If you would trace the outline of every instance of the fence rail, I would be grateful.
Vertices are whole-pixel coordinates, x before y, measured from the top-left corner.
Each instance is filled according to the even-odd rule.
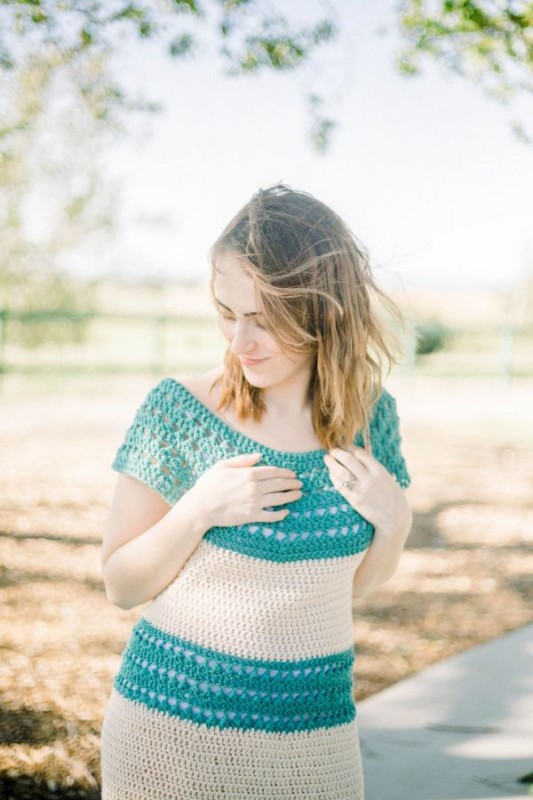
[[[17,311],[2,308],[0,312],[0,374],[91,373],[151,372],[158,375],[166,370],[213,364],[222,354],[224,349],[215,318],[211,316],[159,313],[39,310]],[[498,324],[477,324],[449,328],[443,349],[424,356],[417,356],[414,339],[406,342],[407,359],[402,368],[437,375],[487,375],[508,378],[512,376],[533,376],[533,325],[512,325],[507,322]]]
[[[129,312],[85,312],[49,310],[17,311],[0,309],[0,373],[84,372],[118,372],[145,371],[160,372],[169,361],[188,362],[194,352],[198,357],[209,345],[216,347],[216,321],[210,317],[175,314],[156,314]],[[169,355],[172,344],[186,343],[190,357],[174,359]]]

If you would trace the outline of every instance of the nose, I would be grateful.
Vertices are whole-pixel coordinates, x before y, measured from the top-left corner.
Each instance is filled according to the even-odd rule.
[[[231,348],[236,355],[253,352],[256,343],[254,337],[253,326],[244,321],[237,320],[234,325],[233,329],[233,333],[231,341]]]

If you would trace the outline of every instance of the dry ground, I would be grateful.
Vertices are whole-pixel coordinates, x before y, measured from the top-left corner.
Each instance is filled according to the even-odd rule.
[[[122,612],[105,600],[99,573],[99,543],[115,479],[108,466],[134,410],[153,381],[137,379],[125,386],[100,384],[99,394],[24,394],[7,390],[0,402],[0,600],[3,650],[0,665],[0,798],[98,798],[98,740],[103,710],[127,635],[140,611]],[[417,518],[397,575],[367,600],[354,603],[354,635],[357,643],[356,698],[363,698],[436,661],[533,620],[533,424],[529,411],[533,382],[499,384],[475,380],[460,382],[397,377],[389,386],[399,401],[405,452],[414,481],[409,493]]]

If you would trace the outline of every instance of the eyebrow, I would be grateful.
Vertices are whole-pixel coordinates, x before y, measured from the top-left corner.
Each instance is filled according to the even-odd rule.
[[[215,297],[214,299],[216,304],[221,306],[228,311],[232,313],[234,313],[232,310]],[[243,316],[247,317],[254,316],[261,316],[263,312],[259,312],[255,311],[253,312],[248,312],[243,315]]]

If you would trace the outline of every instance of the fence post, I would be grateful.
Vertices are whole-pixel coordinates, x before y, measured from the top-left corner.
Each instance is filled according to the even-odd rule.
[[[2,308],[0,311],[0,375],[5,371],[4,358],[4,347],[6,339],[6,335],[8,312],[7,308]]]
[[[507,322],[502,325],[500,333],[500,377],[507,381],[511,377],[512,373],[515,331],[514,326],[511,322]]]

